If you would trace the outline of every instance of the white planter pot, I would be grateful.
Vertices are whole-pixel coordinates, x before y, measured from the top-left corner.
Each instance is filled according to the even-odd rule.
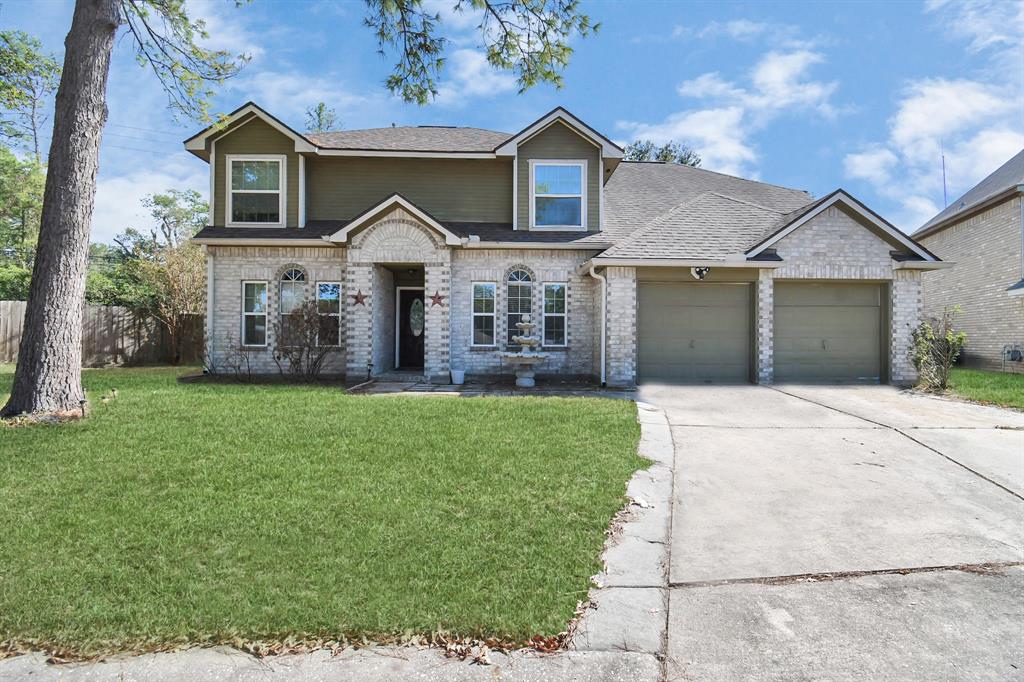
[[[465,371],[452,369],[450,372],[451,376],[451,380],[454,385],[463,385],[465,380]]]

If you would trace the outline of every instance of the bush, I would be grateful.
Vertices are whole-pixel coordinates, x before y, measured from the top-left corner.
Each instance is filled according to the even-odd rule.
[[[944,309],[941,318],[923,321],[913,333],[912,358],[918,373],[918,385],[926,390],[941,391],[947,390],[951,368],[956,362],[966,342],[966,333],[955,328],[955,315],[961,310],[957,307],[952,309]]]
[[[273,357],[281,375],[304,381],[314,381],[319,378],[324,362],[334,347],[320,345],[319,340],[322,318],[319,312],[317,301],[309,300],[296,308],[291,314],[280,316],[273,325],[276,344]]]
[[[0,265],[0,300],[17,300],[22,301],[27,300],[31,277],[31,271],[22,265]]]

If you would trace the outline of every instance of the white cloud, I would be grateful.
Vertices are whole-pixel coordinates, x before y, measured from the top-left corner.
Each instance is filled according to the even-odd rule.
[[[516,78],[509,73],[495,69],[487,61],[484,53],[470,49],[461,49],[453,52],[446,63],[447,80],[440,84],[435,102],[440,106],[455,107],[467,104],[470,97],[490,97],[516,90]]]
[[[252,70],[228,81],[225,89],[234,93],[239,103],[250,99],[300,130],[303,126],[306,109],[322,101],[336,110],[340,124],[351,127],[346,115],[360,109],[364,111],[372,103],[383,104],[386,97],[383,92],[366,95],[356,94],[345,89],[340,79],[306,75],[299,72],[289,72],[269,70]]]
[[[749,142],[749,129],[743,125],[744,110],[740,107],[725,107],[727,108],[679,112],[671,115],[662,122],[653,124],[624,121],[617,124],[618,128],[625,131],[634,139],[649,139],[659,144],[673,140],[686,142],[694,147],[702,157],[702,167],[736,175],[743,174],[747,166],[754,163],[758,157]]]
[[[1024,101],[1020,95],[1021,47],[1024,42],[1024,3],[983,0],[931,0],[925,7],[953,41],[966,44],[967,51],[987,56],[991,66],[970,77],[955,79],[938,77],[922,78],[908,82],[900,94],[889,122],[886,140],[869,143],[865,149],[847,154],[844,164],[847,177],[866,181],[895,204],[893,221],[910,233],[943,208],[943,160],[945,167],[945,196],[950,202],[995,170],[1024,146]],[[871,161],[885,161],[873,167]]]
[[[899,161],[898,157],[888,149],[880,148],[845,156],[844,162],[845,175],[850,178],[861,179],[880,185],[888,184],[892,178],[892,171]]]
[[[801,49],[788,51],[771,51],[765,54],[750,71],[747,87],[725,79],[717,72],[706,73],[680,84],[676,90],[681,96],[708,102],[707,108],[686,110],[672,114],[660,123],[620,122],[618,127],[635,139],[651,139],[657,142],[673,140],[692,145],[701,156],[703,167],[737,175],[757,175],[753,167],[758,157],[751,138],[777,117],[802,111],[810,111],[820,116],[831,117],[837,112],[831,101],[839,83],[813,80],[809,72],[813,66],[824,62],[824,56],[819,53]]]
[[[138,169],[115,177],[98,179],[91,237],[92,242],[109,242],[128,227],[147,228],[152,224],[152,219],[142,204],[142,199],[147,195],[171,189],[196,189],[206,198],[208,194],[209,176],[205,164],[188,162],[184,159]]]

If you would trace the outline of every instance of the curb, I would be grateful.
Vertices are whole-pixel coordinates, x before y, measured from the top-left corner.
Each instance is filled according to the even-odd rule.
[[[585,611],[576,628],[570,647],[582,651],[628,651],[665,656],[667,634],[668,580],[674,449],[670,428],[664,411],[650,404],[637,401],[638,419],[642,430],[637,454],[653,462],[648,469],[636,472],[627,485],[628,505],[616,515],[602,556],[604,571],[593,578],[595,586],[589,593],[590,607]]]

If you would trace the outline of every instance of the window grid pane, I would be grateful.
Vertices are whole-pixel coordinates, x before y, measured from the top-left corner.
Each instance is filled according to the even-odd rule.
[[[472,338],[471,342],[473,345],[490,346],[494,345],[495,313],[495,306],[496,284],[492,283],[473,283],[472,318]]]
[[[280,222],[280,198],[278,193],[242,193],[232,192],[232,222],[258,222],[275,223]]]
[[[561,195],[580,195],[582,191],[582,167],[577,165],[536,165],[534,169],[535,187],[535,194],[540,195],[550,194]]]
[[[507,313],[507,344],[516,345],[512,338],[521,334],[516,325],[522,321],[522,315],[531,313],[532,309],[531,300],[532,286],[529,282],[529,275],[523,271],[519,270],[511,273],[507,287],[506,297]]]
[[[276,160],[233,160],[232,165],[232,180],[231,185],[233,190],[271,190],[276,191],[280,189],[280,162]]]
[[[251,313],[266,313],[266,308],[267,296],[265,283],[246,283],[244,293],[244,311]]]
[[[539,226],[582,226],[582,200],[578,197],[562,197],[558,198],[544,197],[536,197],[535,224]]]

